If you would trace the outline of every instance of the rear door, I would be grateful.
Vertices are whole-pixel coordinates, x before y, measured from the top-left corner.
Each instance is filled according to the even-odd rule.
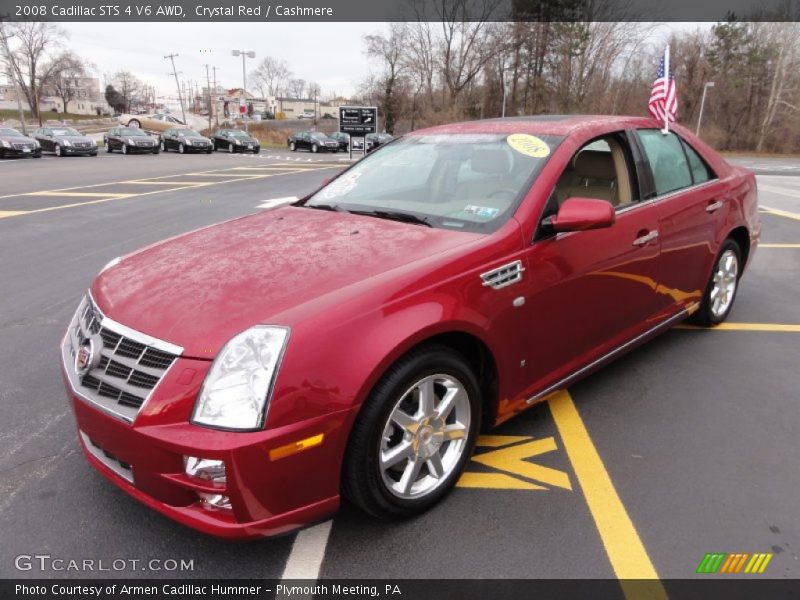
[[[660,311],[673,312],[697,303],[703,295],[710,266],[717,253],[717,233],[725,220],[728,201],[725,186],[695,150],[674,132],[664,133],[657,129],[641,129],[636,132],[650,173],[652,188],[648,195],[658,209],[659,229],[661,240],[661,284],[657,298]]]

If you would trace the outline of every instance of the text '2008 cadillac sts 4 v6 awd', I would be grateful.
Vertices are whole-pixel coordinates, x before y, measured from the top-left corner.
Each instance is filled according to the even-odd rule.
[[[97,469],[131,495],[164,514],[207,533],[236,539],[279,534],[333,515],[343,496],[369,513],[385,517],[405,517],[430,508],[452,488],[470,456],[479,431],[502,422],[685,317],[707,326],[725,320],[761,232],[753,174],[732,166],[681,126],[666,135],[650,119],[617,117],[550,117],[495,120],[444,126],[412,133],[389,143],[294,205],[229,221],[168,240],[111,262],[92,283],[73,318],[61,347],[64,376],[85,455]]]

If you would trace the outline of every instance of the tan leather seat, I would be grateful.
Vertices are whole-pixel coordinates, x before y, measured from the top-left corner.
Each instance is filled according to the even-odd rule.
[[[575,172],[572,188],[569,193],[569,197],[582,197],[606,200],[616,206],[618,202],[616,181],[617,177],[613,156],[610,152],[587,150],[583,150],[576,157],[574,163]]]

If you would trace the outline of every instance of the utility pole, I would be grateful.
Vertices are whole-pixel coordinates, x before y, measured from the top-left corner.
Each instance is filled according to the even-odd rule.
[[[217,128],[219,125],[219,120],[218,115],[217,102],[216,98],[217,90],[216,71],[217,69],[214,65],[213,69],[213,73],[214,99],[214,109],[215,121]]]
[[[207,99],[208,121],[208,126],[211,130],[211,120],[212,116],[211,101],[211,89],[210,76],[209,71],[210,65],[205,64],[207,83]]]
[[[180,55],[174,53],[163,57],[171,60],[172,68],[173,70],[171,74],[174,76],[178,93],[178,97],[181,108],[183,123],[187,125],[184,106],[183,99],[181,92],[180,84],[178,80],[178,72],[176,71],[174,58]]]

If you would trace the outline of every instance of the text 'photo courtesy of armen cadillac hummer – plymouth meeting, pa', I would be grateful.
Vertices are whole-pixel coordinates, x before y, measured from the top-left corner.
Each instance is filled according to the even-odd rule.
[[[795,0],[675,0],[425,0],[169,1],[0,1],[0,598],[251,598],[516,600],[522,598],[683,599],[794,598],[800,590],[800,378],[800,4]]]

